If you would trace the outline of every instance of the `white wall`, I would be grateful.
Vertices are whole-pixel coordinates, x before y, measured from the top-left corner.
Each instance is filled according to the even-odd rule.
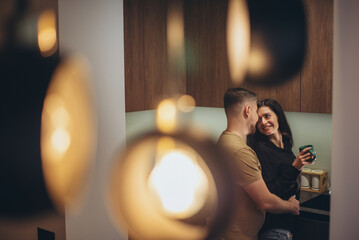
[[[359,143],[358,139],[359,135],[359,112],[358,108],[359,78],[359,31],[358,27],[359,19],[359,1],[353,0],[334,0],[334,63],[333,86],[333,138],[332,143],[333,147],[332,152],[332,191],[331,210],[330,239],[334,240],[345,239],[358,239],[358,235],[359,223],[358,219],[359,213],[358,203],[359,195],[359,154],[358,156]]]
[[[117,151],[125,142],[124,67],[123,12],[123,0],[90,0],[86,1],[80,0],[59,0],[59,27],[60,51],[62,55],[74,51],[83,53],[87,56],[92,67],[97,106],[98,126],[98,141],[96,161],[93,176],[91,189],[83,210],[79,216],[73,218],[66,215],[66,240],[73,240],[126,239],[128,238],[120,235],[112,225],[106,211],[104,195],[110,166]]]
[[[331,179],[331,173],[332,171],[331,166],[332,158],[331,154],[332,146],[332,114],[303,113],[290,112],[286,112],[286,116],[290,125],[294,139],[293,151],[296,156],[299,152],[299,146],[309,144],[313,144],[315,150],[317,155],[317,159],[313,165],[308,166],[309,168],[316,169],[320,169],[327,170],[329,175],[329,179]]]

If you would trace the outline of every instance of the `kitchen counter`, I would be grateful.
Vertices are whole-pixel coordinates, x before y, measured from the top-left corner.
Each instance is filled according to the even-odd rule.
[[[300,204],[301,204],[311,199],[320,195],[330,195],[329,192],[330,191],[326,191],[322,193],[312,192],[305,191],[301,191],[300,194]]]
[[[300,213],[294,236],[296,240],[300,239],[307,240],[325,240],[329,239],[329,232],[330,210],[330,196],[329,192],[317,193],[313,192],[301,191],[300,200]]]
[[[300,198],[300,207],[301,211],[312,212],[312,213],[321,214],[329,217],[330,215],[330,195],[328,191],[321,193],[317,193],[311,192],[301,191]]]

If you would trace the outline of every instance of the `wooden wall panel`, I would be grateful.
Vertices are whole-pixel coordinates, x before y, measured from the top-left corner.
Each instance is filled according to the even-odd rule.
[[[226,43],[226,25],[227,1],[207,0],[199,0],[195,1],[187,0],[185,3],[185,14],[187,46],[188,55],[187,80],[187,93],[195,98],[197,106],[214,107],[223,107],[223,95],[230,84],[230,79],[228,65]]]
[[[159,101],[174,94],[186,94],[185,69],[181,70],[183,74],[178,74],[178,70],[175,65],[172,69],[177,74],[172,74],[169,69],[167,54],[167,14],[169,1],[163,0],[124,0],[125,48],[125,77],[126,99],[126,112],[155,109]]]
[[[276,86],[259,86],[251,84],[245,83],[241,86],[258,94],[258,99],[262,100],[263,99],[269,98],[277,100],[281,105],[284,111],[295,112],[300,112],[300,72],[293,77],[293,78],[286,82]]]
[[[166,31],[167,9],[167,0],[159,0],[153,1],[149,0],[145,0],[143,5],[144,11],[144,75],[145,79],[144,88],[145,86],[144,95],[144,101],[145,99],[144,109],[154,109],[159,100],[164,97],[166,89],[166,81],[168,80],[167,63],[167,44]]]
[[[197,106],[214,107],[223,107],[223,95],[227,88],[234,87],[230,80],[227,52],[226,43],[226,20],[228,1],[218,1],[214,0],[210,1],[192,1],[188,0],[185,5],[186,31],[190,53],[190,55],[187,78],[187,93],[195,97]],[[300,75],[299,73],[291,80],[281,85],[269,87],[259,86],[247,83],[243,83],[240,87],[246,88],[258,94],[260,99],[269,98],[273,98],[280,102],[283,107],[286,111],[300,111]]]
[[[214,0],[183,0],[186,47],[186,76],[173,76],[167,61],[167,11],[170,1],[162,0],[124,0],[125,28],[125,66],[126,100],[126,111],[134,111],[154,109],[160,100],[174,93],[189,94],[195,98],[197,106],[210,107],[222,107],[223,95],[227,88],[235,86],[230,81],[226,44],[226,20],[228,1]],[[327,113],[331,113],[332,88],[333,0],[319,0],[313,1],[305,0],[308,13],[308,52],[304,67],[293,79],[279,86],[267,87],[245,83],[241,86],[257,93],[260,99],[267,98],[273,98],[280,102],[285,111]]]
[[[301,112],[331,113],[332,107],[332,88],[333,66],[333,0],[304,0],[307,12],[308,26],[308,44],[307,57],[302,71],[301,86]]]
[[[124,0],[124,48],[125,70],[125,94],[126,112],[144,110],[144,74],[143,51],[144,46],[143,27],[143,0]]]

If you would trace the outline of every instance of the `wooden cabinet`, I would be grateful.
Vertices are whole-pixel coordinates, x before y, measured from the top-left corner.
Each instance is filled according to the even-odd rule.
[[[301,112],[331,113],[332,107],[332,88],[333,66],[333,0],[306,0],[304,1],[307,12],[308,45],[307,50],[307,56],[301,74]]]
[[[143,54],[144,44],[143,21],[143,7],[140,0],[124,0],[124,54],[125,64],[125,93],[126,111],[130,112],[133,111],[144,110],[144,85],[143,81],[144,77],[144,63]]]
[[[158,100],[169,94],[170,88],[167,56],[166,33],[167,1],[163,0],[124,0],[125,32],[125,73],[126,95],[126,111],[133,111],[154,109]],[[228,1],[216,0],[183,0],[184,14],[186,57],[186,74],[183,78],[177,79],[175,93],[188,94],[195,98],[197,106],[210,107],[223,107],[223,95],[227,88],[235,86],[230,82],[226,44],[226,20]],[[333,0],[304,0],[308,15],[308,51],[303,69],[289,81],[279,86],[267,87],[244,83],[240,86],[258,93],[260,99],[267,98],[273,98],[280,102],[285,111],[302,112],[331,113],[332,83]]]
[[[264,99],[269,98],[277,100],[281,105],[284,111],[296,112],[300,112],[300,84],[301,86],[300,77],[300,73],[299,73],[288,81],[278,86],[270,86],[272,87],[264,86],[259,86],[247,83],[242,84],[242,88],[243,87],[257,93],[259,99]]]
[[[210,0],[208,1],[185,1],[185,30],[187,42],[187,88],[187,93],[195,98],[197,106],[210,107],[223,107],[223,94],[231,85],[228,66],[226,43],[226,27],[227,1]]]
[[[166,35],[167,5],[167,0],[158,0],[154,1],[148,0],[124,0],[124,42],[125,64],[125,90],[126,112],[154,109],[160,100],[168,95],[171,87],[171,82],[167,65],[167,39]],[[185,85],[182,83],[176,83],[176,93],[185,93]]]

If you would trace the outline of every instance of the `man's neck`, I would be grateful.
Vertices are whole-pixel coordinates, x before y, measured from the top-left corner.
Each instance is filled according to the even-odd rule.
[[[229,128],[227,127],[226,131],[233,133],[239,136],[240,137],[245,141],[246,141],[247,136],[246,134],[242,134],[241,131],[235,129]]]
[[[235,117],[237,118],[232,118],[227,120],[227,127],[226,131],[231,132],[239,136],[240,136],[245,142],[249,133],[248,129],[246,125],[246,121],[242,118],[244,117]]]

